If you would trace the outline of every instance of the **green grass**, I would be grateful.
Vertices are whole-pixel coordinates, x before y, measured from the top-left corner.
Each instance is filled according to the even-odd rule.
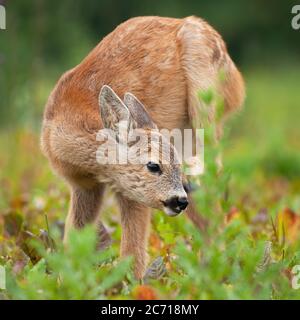
[[[200,299],[300,299],[300,289],[296,290],[291,287],[292,267],[300,262],[299,237],[300,221],[300,132],[298,123],[300,116],[299,73],[299,69],[269,70],[257,68],[246,73],[247,91],[246,107],[228,122],[224,140],[219,147],[223,149],[224,170],[219,174],[214,161],[218,149],[207,141],[205,148],[205,160],[206,170],[195,196],[199,210],[210,222],[206,233],[201,233],[183,215],[172,219],[161,212],[154,212],[149,248],[151,261],[161,256],[168,271],[162,278],[149,280],[146,285],[140,285],[132,276],[129,260],[119,261],[118,254],[121,233],[118,213],[111,195],[108,195],[103,217],[105,222],[111,229],[114,242],[111,249],[103,253],[95,252],[95,233],[91,228],[73,234],[72,246],[65,251],[61,244],[61,228],[67,211],[69,196],[68,191],[61,179],[53,175],[45,158],[40,154],[38,133],[30,121],[16,129],[11,128],[0,134],[0,213],[0,263],[7,266],[7,289],[1,292],[4,297],[27,299],[135,299],[139,298]],[[38,91],[33,93],[25,107],[29,109],[31,103],[42,104],[51,88],[48,80],[39,79]],[[38,119],[43,111],[34,104],[35,115],[28,115],[23,118]],[[21,92],[27,92],[26,83]]]

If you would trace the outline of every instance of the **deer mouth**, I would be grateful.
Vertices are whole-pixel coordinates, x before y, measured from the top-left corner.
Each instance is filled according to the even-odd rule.
[[[168,205],[165,201],[161,201],[163,205],[163,211],[169,216],[174,217],[180,214],[183,210],[178,206],[179,207],[175,207]]]
[[[182,210],[179,208],[171,208],[167,206],[164,206],[163,209],[165,213],[169,216],[174,217],[180,214],[183,210]]]
[[[184,210],[185,210],[188,204],[188,202],[187,197],[182,197],[174,196],[176,197],[172,197],[166,201],[162,201],[164,212],[168,215],[173,217],[178,215]]]

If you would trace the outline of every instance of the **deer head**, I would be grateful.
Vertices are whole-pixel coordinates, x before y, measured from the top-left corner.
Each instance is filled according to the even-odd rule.
[[[178,160],[178,155],[173,145],[159,132],[157,127],[141,102],[132,93],[126,93],[123,102],[109,86],[104,85],[101,90],[99,97],[100,112],[106,137],[109,136],[110,140],[116,148],[117,161],[107,162],[104,167],[105,173],[110,181],[113,188],[127,197],[140,203],[153,208],[162,209],[170,216],[174,216],[178,214],[188,206],[187,195],[183,186],[183,179],[181,169],[181,165]]]

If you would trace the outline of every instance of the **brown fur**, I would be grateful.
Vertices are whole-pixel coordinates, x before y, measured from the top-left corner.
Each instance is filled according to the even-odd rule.
[[[142,278],[146,264],[146,248],[150,217],[149,207],[158,207],[158,198],[180,184],[180,168],[166,168],[165,180],[155,184],[154,178],[142,166],[120,167],[98,166],[95,154],[99,144],[96,140],[96,134],[107,119],[101,119],[99,114],[98,95],[103,85],[109,85],[120,98],[127,92],[131,92],[142,102],[157,128],[176,129],[192,128],[202,105],[197,98],[197,91],[214,86],[224,97],[226,114],[241,106],[244,98],[244,85],[241,75],[228,55],[225,44],[219,34],[202,19],[194,17],[182,19],[155,17],[137,17],[124,22],[102,40],[80,64],[62,76],[50,96],[45,110],[41,142],[43,151],[56,171],[66,179],[71,187],[71,204],[66,226],[66,232],[72,227],[81,228],[84,224],[93,222],[97,217],[105,185],[110,184],[116,190],[121,208],[123,231],[121,249],[122,255],[132,254],[135,259],[135,272],[137,277]],[[225,81],[220,84],[218,76],[220,69],[225,72]],[[189,208],[190,216],[195,220],[195,211]],[[126,187],[122,188],[121,181]]]

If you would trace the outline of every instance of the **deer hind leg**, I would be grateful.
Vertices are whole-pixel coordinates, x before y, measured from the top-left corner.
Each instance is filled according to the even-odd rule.
[[[69,233],[71,229],[81,229],[87,224],[95,223],[99,212],[102,201],[105,188],[103,184],[97,184],[90,187],[84,187],[77,185],[72,184],[71,191],[71,201],[68,215],[66,221],[64,239],[65,244],[68,240]],[[110,237],[102,223],[98,221],[97,229],[99,237],[99,242],[98,246],[101,248],[107,247],[110,243]]]
[[[191,194],[188,194],[188,198],[189,204],[186,210],[187,217],[191,220],[194,225],[202,232],[205,232],[208,225],[208,221],[202,216],[201,216],[196,207],[195,201],[193,199]]]
[[[134,260],[134,273],[137,279],[141,279],[144,275],[146,268],[148,258],[147,253],[147,249],[149,230],[151,222],[151,213],[150,208],[144,206],[128,199],[118,194],[118,199],[120,207],[121,213],[122,234],[121,243],[121,256],[133,256]]]
[[[194,187],[192,185],[188,180],[186,176],[184,179],[184,188],[188,196],[188,200],[189,204],[186,209],[186,214],[187,216],[192,222],[201,232],[205,232],[208,225],[208,221],[198,212],[197,207],[192,195]]]

